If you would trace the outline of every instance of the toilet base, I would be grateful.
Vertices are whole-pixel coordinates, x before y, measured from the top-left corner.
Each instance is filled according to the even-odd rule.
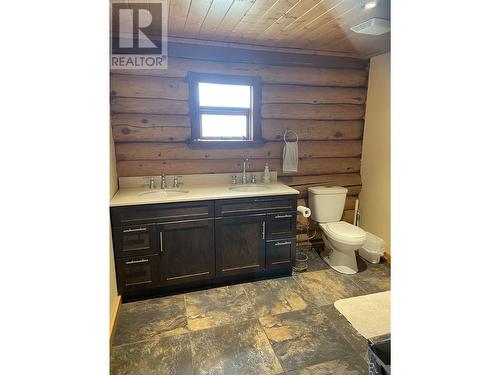
[[[323,242],[325,243],[325,248],[320,255],[325,262],[333,269],[338,272],[344,274],[356,274],[358,270],[355,251],[351,251],[345,252],[334,248],[328,240]]]

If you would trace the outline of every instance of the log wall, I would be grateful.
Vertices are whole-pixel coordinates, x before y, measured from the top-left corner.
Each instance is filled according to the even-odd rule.
[[[111,74],[111,122],[116,151],[118,176],[132,176],[169,174],[224,173],[241,172],[243,158],[248,157],[251,163],[250,171],[262,171],[266,161],[272,170],[278,170],[279,180],[300,191],[300,204],[307,204],[307,187],[321,185],[341,185],[349,188],[349,196],[345,205],[344,219],[352,222],[354,203],[361,188],[360,165],[368,70],[358,61],[343,63],[341,68],[256,64],[212,61],[190,58],[170,57],[167,72],[160,75],[159,71],[122,71]],[[190,149],[186,143],[190,136],[189,95],[186,79],[188,71],[240,75],[259,75],[262,81],[262,136],[267,141],[262,147],[239,149]],[[283,174],[281,170],[282,138],[286,129],[294,130],[299,135],[299,172],[291,174]]]

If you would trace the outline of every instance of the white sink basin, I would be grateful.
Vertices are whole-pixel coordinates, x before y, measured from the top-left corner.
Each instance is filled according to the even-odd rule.
[[[188,191],[174,189],[176,190],[171,190],[165,189],[167,190],[155,190],[147,191],[137,194],[140,196],[146,198],[167,198],[176,197],[188,193]]]
[[[258,192],[268,190],[271,188],[269,186],[259,185],[242,185],[238,186],[230,187],[229,190],[231,190],[241,192]]]

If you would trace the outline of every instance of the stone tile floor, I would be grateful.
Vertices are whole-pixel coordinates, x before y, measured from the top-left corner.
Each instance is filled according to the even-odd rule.
[[[339,299],[390,290],[390,266],[386,263],[370,264],[358,258],[360,272],[355,275],[342,275],[333,270],[313,251],[310,255],[309,267],[306,272],[276,279],[259,281],[122,304],[111,351],[110,374],[260,374],[333,374],[356,375],[369,373],[366,359],[367,342],[335,308],[332,304]]]

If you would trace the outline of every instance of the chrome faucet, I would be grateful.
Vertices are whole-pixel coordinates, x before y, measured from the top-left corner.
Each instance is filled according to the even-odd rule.
[[[164,173],[163,175],[162,173],[161,178],[161,189],[166,189],[167,187],[167,179]]]
[[[249,168],[250,163],[248,158],[244,158],[246,159],[243,162],[243,169],[242,180],[242,184],[246,184],[248,183],[247,180],[246,169],[248,165]]]
[[[177,188],[181,185],[184,184],[178,180],[182,176],[174,176],[173,184],[173,188]]]

